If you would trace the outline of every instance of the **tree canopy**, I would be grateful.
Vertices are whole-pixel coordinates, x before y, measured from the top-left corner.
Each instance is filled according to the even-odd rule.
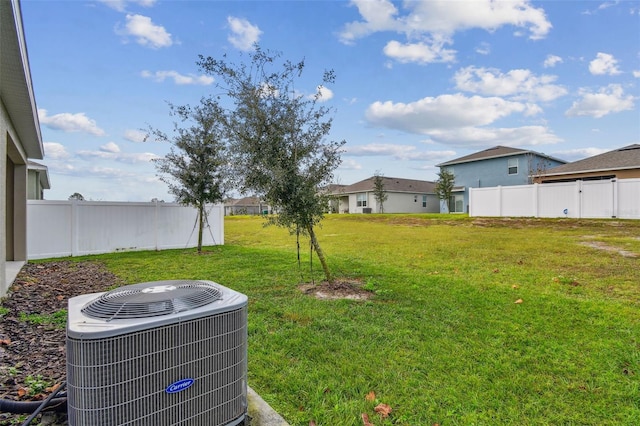
[[[438,174],[438,178],[435,189],[439,199],[445,201],[447,208],[447,212],[450,212],[450,205],[449,205],[451,196],[455,182],[455,178],[453,174],[446,169],[441,168]]]
[[[177,117],[180,122],[174,122],[173,134],[169,135],[157,129],[150,128],[150,134],[157,140],[171,143],[170,151],[165,157],[154,160],[160,179],[167,184],[169,190],[176,198],[177,202],[195,207],[198,211],[198,252],[202,251],[202,236],[206,217],[205,210],[206,204],[222,202],[229,188],[229,170],[227,156],[223,110],[214,97],[202,98],[198,106],[177,106],[169,104],[171,115]]]
[[[380,171],[376,171],[374,175],[373,181],[374,187],[373,189],[374,197],[379,206],[379,213],[384,213],[384,202],[386,202],[388,198],[388,194],[385,190],[384,179],[384,175]]]
[[[340,165],[341,146],[346,142],[326,141],[332,122],[331,109],[320,105],[323,85],[334,81],[333,71],[326,71],[315,95],[303,97],[296,88],[296,82],[305,68],[305,62],[280,61],[280,54],[262,50],[257,46],[249,56],[250,62],[237,64],[201,55],[198,64],[205,73],[216,77],[219,82],[218,86],[231,101],[233,105],[227,116],[226,126],[229,145],[230,159],[239,189],[244,193],[255,193],[262,197],[278,214],[268,217],[268,223],[287,228],[290,232],[308,236],[321,263],[327,280],[332,281],[332,276],[314,230],[323,217],[328,202],[327,195],[320,189],[332,182],[334,170]]]

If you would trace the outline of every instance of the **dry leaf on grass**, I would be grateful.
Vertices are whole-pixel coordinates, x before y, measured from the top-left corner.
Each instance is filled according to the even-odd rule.
[[[514,302],[516,304],[521,304],[523,303],[523,299],[519,299]]]
[[[361,414],[361,415],[363,422],[363,426],[372,426],[374,425],[370,422],[368,414],[364,413]]]
[[[365,400],[370,402],[375,400],[376,396],[374,391],[371,391],[366,395]]]
[[[392,410],[392,409],[389,405],[381,403],[377,405],[374,409],[375,412],[379,414],[382,418],[384,418],[388,417]]]

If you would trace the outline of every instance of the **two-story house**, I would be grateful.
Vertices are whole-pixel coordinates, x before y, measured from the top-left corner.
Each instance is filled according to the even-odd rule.
[[[566,161],[559,159],[534,151],[502,146],[498,146],[438,164],[441,170],[446,170],[453,174],[455,178],[454,183],[455,187],[448,205],[450,212],[464,213],[469,211],[469,188],[520,185],[533,183],[534,176],[539,175],[554,167],[566,164]],[[441,212],[447,212],[447,206],[441,204]]]

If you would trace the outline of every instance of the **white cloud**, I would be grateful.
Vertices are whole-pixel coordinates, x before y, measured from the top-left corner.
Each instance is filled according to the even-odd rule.
[[[98,0],[102,3],[113,9],[122,12],[126,10],[127,3],[133,3],[145,7],[149,7],[153,6],[156,2],[156,0]]]
[[[494,145],[513,146],[526,146],[558,143],[562,140],[547,128],[543,126],[524,126],[513,128],[491,128],[465,127],[453,129],[441,130],[437,130],[430,132],[430,137],[436,142],[448,145],[465,146],[490,146]]]
[[[616,75],[621,73],[617,66],[617,60],[610,54],[599,52],[597,55],[596,59],[592,60],[589,65],[589,71],[594,75]]]
[[[124,138],[129,141],[132,142],[144,142],[146,137],[147,137],[147,132],[140,130],[133,129],[129,129],[124,132]]]
[[[552,154],[554,156],[571,161],[575,161],[604,153],[610,151],[610,149],[606,149],[590,147],[591,148],[582,148],[567,150],[556,151]]]
[[[339,169],[346,170],[360,170],[362,169],[362,165],[356,161],[352,159],[343,159],[339,167]]]
[[[116,33],[125,36],[131,36],[135,37],[137,43],[143,46],[155,49],[171,46],[173,43],[171,34],[166,31],[164,27],[154,24],[149,17],[136,14],[127,14],[125,28],[116,27]]]
[[[253,25],[246,19],[229,16],[227,19],[229,25],[232,33],[228,37],[228,41],[235,47],[241,50],[246,51],[251,50],[253,46],[259,39],[262,32],[257,26]]]
[[[62,144],[55,142],[44,142],[43,144],[46,158],[56,160],[65,159],[69,157],[69,155],[65,148]]]
[[[478,46],[476,47],[475,51],[479,54],[483,55],[487,55],[491,53],[491,47],[489,43],[483,42]]]
[[[562,58],[556,55],[550,55],[552,54],[548,55],[547,56],[543,64],[544,68],[554,67],[559,63],[560,63],[564,62]]]
[[[100,146],[100,151],[104,152],[113,153],[117,153],[121,152],[120,148],[116,143],[112,142],[108,142],[107,144]]]
[[[633,76],[636,78],[640,78],[640,70],[634,70],[633,72]]]
[[[352,0],[352,4],[357,7],[362,20],[347,23],[339,35],[341,42],[352,45],[355,40],[377,32],[390,31],[406,35],[409,42],[404,45],[398,42],[388,44],[384,51],[408,61],[414,57],[421,63],[430,62],[426,59],[431,57],[443,59],[454,53],[452,50],[443,51],[441,42],[451,40],[454,33],[465,30],[477,28],[492,32],[503,26],[510,25],[520,29],[529,30],[529,39],[540,39],[545,37],[552,27],[543,9],[533,7],[528,0],[503,1],[481,0],[472,2],[433,0],[426,0],[403,2],[406,13],[402,14],[390,0]],[[446,54],[434,55],[438,51]]]
[[[38,115],[40,123],[52,129],[65,131],[66,132],[85,132],[97,136],[101,136],[105,135],[104,130],[98,127],[95,120],[89,118],[83,113],[59,113],[49,117],[46,109],[38,109]]]
[[[552,84],[558,77],[550,75],[535,76],[530,70],[518,69],[503,73],[496,69],[490,68],[478,68],[471,66],[458,70],[454,76],[457,88],[469,92],[495,96],[507,96],[516,99],[524,99],[532,101],[551,101],[567,94],[567,89],[562,86]]]
[[[308,98],[314,98],[317,96],[318,101],[321,102],[325,102],[333,98],[334,94],[332,90],[324,86],[317,86],[317,89],[316,94],[308,96],[310,97]]]
[[[438,161],[438,160],[451,157],[455,155],[455,151],[418,151],[416,146],[410,145],[388,144],[372,143],[372,144],[353,146],[355,147],[347,147],[344,155],[349,156],[390,156],[397,160],[430,161]]]
[[[214,82],[214,78],[209,76],[203,75],[197,76],[192,74],[184,75],[172,70],[151,72],[146,70],[141,72],[141,77],[152,79],[157,82],[162,82],[166,79],[169,78],[173,79],[174,83],[178,85],[209,85]]]
[[[397,129],[412,133],[423,134],[428,134],[435,129],[450,129],[459,127],[488,125],[499,119],[514,113],[531,113],[535,110],[532,106],[517,102],[508,101],[498,97],[483,97],[477,96],[467,97],[461,94],[427,97],[411,103],[376,102],[370,105],[366,112],[366,118],[373,125]]]
[[[413,62],[425,64],[439,62],[454,62],[456,50],[444,49],[444,42],[427,44],[422,42],[416,43],[411,43],[403,44],[392,39],[383,49],[384,53],[389,57],[397,60],[402,63],[408,63]]]
[[[600,118],[609,114],[633,109],[635,98],[631,95],[625,95],[622,86],[617,84],[612,84],[603,87],[596,93],[592,92],[587,89],[580,89],[579,93],[581,98],[573,103],[570,109],[565,112],[565,115],[570,117],[581,116],[587,116],[596,118]]]
[[[147,163],[154,159],[161,157],[153,153],[127,153],[121,152],[116,144],[112,145],[108,144],[99,148],[101,149],[97,151],[86,150],[78,151],[77,156],[83,159],[88,160],[96,159],[109,160],[130,164]],[[117,149],[117,151],[110,151],[110,149]]]

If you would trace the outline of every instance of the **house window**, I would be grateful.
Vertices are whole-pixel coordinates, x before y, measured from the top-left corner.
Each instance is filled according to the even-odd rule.
[[[518,159],[516,158],[511,158],[509,159],[508,160],[508,174],[511,175],[518,174]]]
[[[450,199],[449,206],[449,212],[452,213],[464,213],[464,195],[460,194],[461,195],[452,195]]]
[[[367,194],[365,193],[358,193],[357,196],[357,207],[366,207],[367,205]]]
[[[425,208],[427,207],[427,195],[423,195],[422,198],[422,207]]]

